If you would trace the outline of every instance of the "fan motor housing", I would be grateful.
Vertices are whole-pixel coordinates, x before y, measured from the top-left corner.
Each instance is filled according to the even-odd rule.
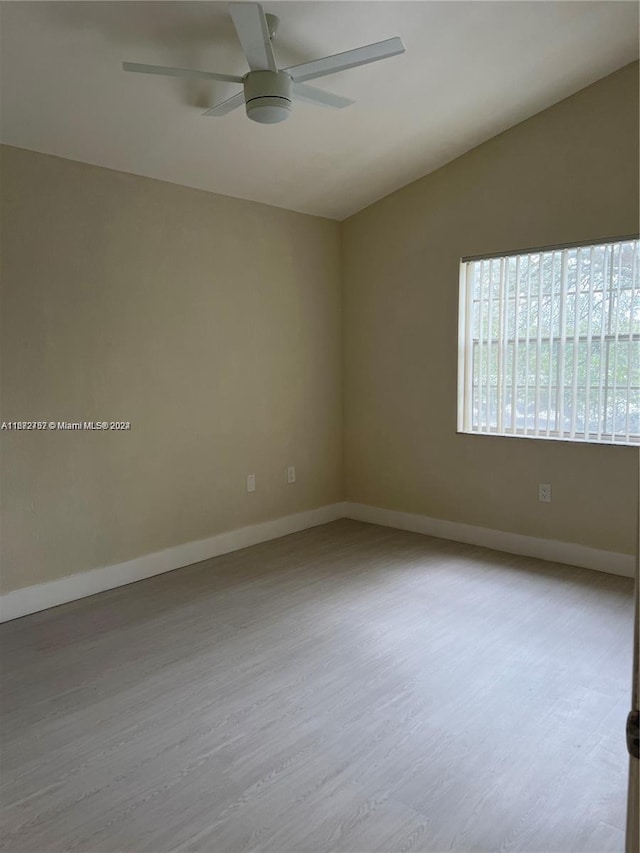
[[[252,120],[262,123],[276,123],[285,120],[290,115],[292,100],[292,79],[285,71],[274,72],[266,70],[248,72],[243,81],[247,116]]]

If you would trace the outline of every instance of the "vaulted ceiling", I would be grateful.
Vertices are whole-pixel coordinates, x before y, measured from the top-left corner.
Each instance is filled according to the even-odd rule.
[[[406,54],[321,79],[322,88],[356,99],[356,105],[337,111],[296,101],[291,118],[278,125],[261,125],[248,120],[242,108],[222,118],[201,117],[204,110],[238,91],[238,85],[127,74],[120,69],[123,60],[243,74],[248,68],[224,2],[1,2],[1,142],[89,163],[312,214],[343,219],[390,192],[435,169],[478,144],[639,57],[637,2],[539,2],[267,2],[263,8],[281,19],[274,47],[280,66],[292,65],[399,34],[406,45]]]

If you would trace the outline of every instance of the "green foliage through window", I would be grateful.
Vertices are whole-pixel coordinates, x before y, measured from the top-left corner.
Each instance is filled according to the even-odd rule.
[[[460,402],[459,427],[463,431],[623,443],[640,442],[640,243],[636,239],[581,247],[546,250],[532,253],[463,262],[461,278]]]

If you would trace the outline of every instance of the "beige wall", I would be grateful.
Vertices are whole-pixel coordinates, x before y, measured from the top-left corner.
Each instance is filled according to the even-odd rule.
[[[114,563],[230,529],[337,501],[342,495],[341,309],[338,223],[11,148],[2,148],[2,231],[3,243],[2,420],[130,420],[131,432],[3,432],[3,543],[2,584],[5,591]],[[255,471],[257,493],[247,495],[245,477]],[[294,464],[299,482],[288,487],[285,468]]]
[[[2,148],[2,420],[130,420],[131,432],[2,432],[3,590],[7,591],[124,560],[224,531],[343,499],[633,554],[639,477],[635,449],[456,434],[458,262],[461,256],[633,233],[638,229],[638,64],[628,67],[482,145],[442,169],[379,202],[342,224],[7,147]],[[552,482],[553,503],[538,503],[538,482]],[[298,484],[286,485],[285,467],[297,465]],[[256,472],[258,492],[246,494],[245,476]]]
[[[346,500],[524,534],[567,541],[634,554],[638,491],[637,449],[456,434],[458,267],[462,256],[638,233],[638,67],[636,62],[484,144],[432,174],[400,190],[344,222],[342,234],[345,342],[345,426]],[[538,482],[552,483],[552,504],[538,503]]]

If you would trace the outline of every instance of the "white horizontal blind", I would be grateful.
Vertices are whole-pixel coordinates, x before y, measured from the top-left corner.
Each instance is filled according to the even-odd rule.
[[[556,438],[613,443],[640,443],[640,240],[626,240],[590,246],[561,248],[496,258],[465,261],[461,264],[460,301],[459,430],[467,432]]]

